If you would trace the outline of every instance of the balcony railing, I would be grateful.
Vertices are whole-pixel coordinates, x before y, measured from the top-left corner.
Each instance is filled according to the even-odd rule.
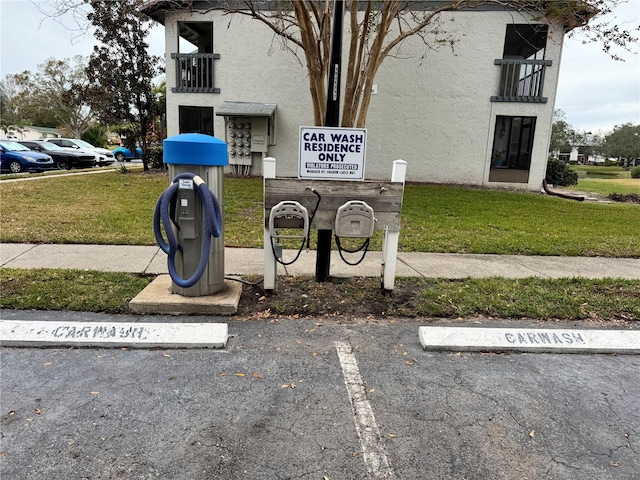
[[[220,89],[214,86],[214,61],[220,58],[220,54],[208,53],[192,53],[188,54],[172,53],[170,57],[176,61],[176,87],[172,87],[172,92],[183,93],[220,93]]]
[[[548,98],[542,96],[545,72],[546,67],[552,64],[551,60],[500,59],[496,59],[494,63],[501,66],[500,82],[498,95],[490,97],[492,102],[525,102],[546,103]]]

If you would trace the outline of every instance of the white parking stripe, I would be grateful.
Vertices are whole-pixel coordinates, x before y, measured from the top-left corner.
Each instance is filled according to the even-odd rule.
[[[370,403],[367,399],[364,387],[355,356],[349,343],[343,342],[335,342],[335,347],[337,351],[354,416],[354,421],[361,445],[364,460],[371,478],[378,479],[390,479],[395,477],[389,464],[384,448],[384,444],[380,435]]]

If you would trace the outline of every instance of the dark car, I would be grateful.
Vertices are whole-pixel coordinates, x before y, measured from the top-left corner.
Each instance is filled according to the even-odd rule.
[[[77,151],[71,151],[58,146],[56,144],[40,140],[32,140],[28,141],[20,141],[18,142],[33,151],[41,152],[50,155],[53,159],[58,169],[63,170],[67,170],[71,168],[88,168],[96,166],[96,158],[94,154]]]
[[[97,162],[99,166],[111,165],[115,159],[113,154],[110,150],[98,147],[96,147],[85,141],[80,139],[62,138],[46,138],[45,141],[53,143],[63,148],[73,150],[95,153],[98,157]]]
[[[24,172],[40,172],[54,169],[55,165],[52,159],[49,155],[29,150],[28,148],[14,141],[8,140],[0,140],[0,170],[3,172],[17,173]]]

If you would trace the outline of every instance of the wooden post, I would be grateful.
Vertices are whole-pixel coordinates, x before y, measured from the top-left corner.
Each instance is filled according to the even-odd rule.
[[[382,261],[383,289],[389,291],[394,289],[397,260],[397,253],[399,237],[399,231],[385,231],[383,244]],[[392,182],[398,182],[404,184],[406,176],[407,162],[403,160],[395,160],[393,163],[391,179]]]
[[[273,254],[271,246],[271,232],[269,231],[268,224],[265,219],[263,219],[264,231],[264,278],[263,285],[265,290],[270,290],[275,291],[277,286],[276,284],[277,276],[277,261]],[[265,184],[264,179],[271,178],[276,178],[276,159],[272,157],[267,157],[263,159],[263,199],[264,195]]]

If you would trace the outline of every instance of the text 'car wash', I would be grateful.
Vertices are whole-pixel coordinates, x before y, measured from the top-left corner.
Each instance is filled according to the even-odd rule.
[[[366,140],[366,129],[337,128],[321,127],[300,127],[300,135],[299,178],[306,178],[348,180],[364,180],[364,175]]]

